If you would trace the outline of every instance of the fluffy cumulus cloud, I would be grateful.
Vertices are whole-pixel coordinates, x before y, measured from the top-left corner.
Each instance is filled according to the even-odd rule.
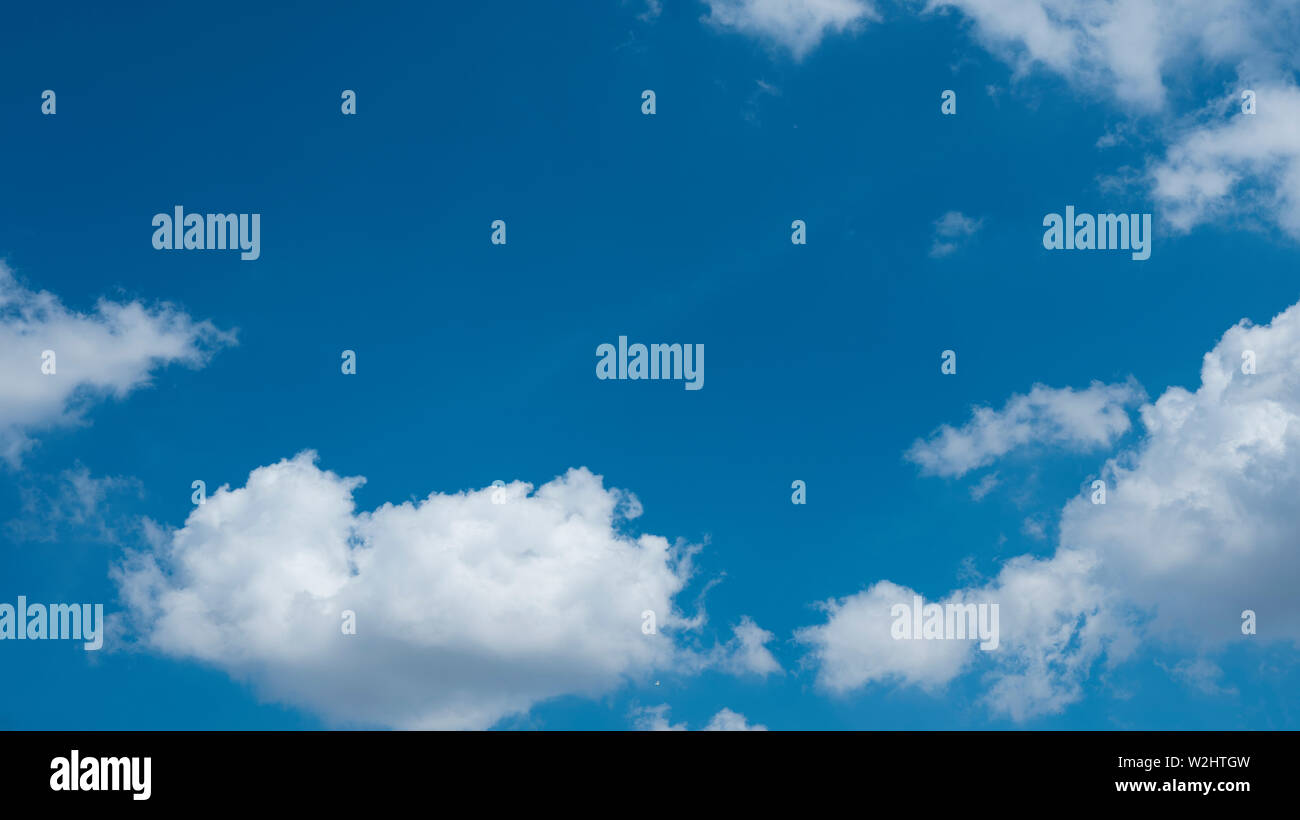
[[[857,594],[825,603],[826,623],[799,629],[796,638],[809,646],[819,689],[841,696],[875,683],[912,685],[937,695],[954,679],[976,665],[992,670],[985,700],[991,711],[1018,720],[1057,711],[1080,696],[1082,683],[1109,648],[1108,663],[1127,657],[1134,640],[1122,610],[1092,578],[1093,558],[1085,553],[1063,550],[1049,560],[1023,556],[1007,563],[997,577],[985,585],[954,591],[939,601],[926,601],[941,606],[998,605],[996,646],[985,652],[975,640],[918,640],[893,637],[894,605],[913,606],[915,591],[884,580]]]
[[[53,293],[31,290],[19,282],[8,267],[0,262],[0,369],[5,375],[5,389],[0,392],[0,454],[13,465],[32,444],[32,431],[82,423],[87,409],[95,401],[106,397],[119,398],[149,383],[155,369],[174,362],[196,367],[205,363],[213,350],[233,341],[233,336],[214,327],[209,321],[195,322],[187,314],[168,304],[149,306],[139,301],[121,302],[101,299],[90,313],[69,310]],[[53,374],[43,373],[44,351],[53,351]]]
[[[945,424],[926,439],[916,441],[907,453],[907,458],[920,466],[926,474],[959,477],[972,470],[987,466],[1014,449],[1035,443],[1083,451],[1110,445],[1131,428],[1127,407],[1138,404],[1146,396],[1134,381],[1116,384],[1093,382],[1087,389],[1052,388],[1039,384],[1034,385],[1029,393],[1013,395],[999,411],[985,406],[974,408],[971,420],[958,429]]]
[[[995,579],[984,585],[955,591],[938,601],[926,601],[941,606],[998,605],[997,646],[985,652],[976,640],[894,638],[892,606],[902,604],[912,607],[915,591],[884,580],[857,594],[825,603],[826,622],[798,630],[797,639],[808,646],[819,689],[841,696],[874,684],[912,685],[937,695],[955,678],[977,666],[988,673],[989,686],[984,699],[991,712],[1018,721],[1060,710],[1081,696],[1082,685],[1098,662],[1115,663],[1129,656],[1135,642],[1129,616],[1094,579],[1095,557],[1079,551],[1062,550],[1049,560],[1023,556],[1009,561]]]
[[[893,640],[891,626],[895,619],[890,610],[896,604],[912,605],[915,591],[887,581],[881,581],[854,595],[826,601],[820,605],[826,614],[826,623],[802,628],[796,632],[796,640],[810,647],[810,657],[817,665],[817,685],[833,694],[844,694],[873,682],[893,682],[936,690],[958,675],[970,660],[966,642],[942,640]]]
[[[1243,322],[1230,329],[1203,359],[1200,386],[1195,392],[1174,386],[1140,411],[1145,435],[1136,448],[1108,460],[1102,474],[1110,487],[1106,505],[1094,505],[1082,497],[1066,504],[1061,521],[1061,542],[1096,551],[1105,583],[1152,612],[1151,630],[1204,645],[1240,638],[1241,610],[1255,609],[1264,624],[1259,637],[1300,641],[1300,596],[1295,595],[1295,579],[1300,577],[1300,515],[1294,499],[1300,498],[1300,350],[1300,306],[1296,304],[1263,326]],[[1245,353],[1253,354],[1255,373],[1244,373]]]
[[[655,535],[632,536],[624,530],[641,509],[632,495],[609,487],[586,469],[575,469],[537,488],[522,482],[357,511],[352,494],[364,479],[343,477],[317,467],[315,453],[308,452],[252,472],[243,488],[222,487],[191,513],[182,529],[154,535],[152,547],[129,558],[115,574],[140,643],[153,651],[210,664],[251,683],[266,697],[309,709],[333,723],[419,728],[486,728],[551,696],[602,694],[651,670],[708,666],[674,642],[673,633],[699,622],[679,614],[673,602],[690,577],[693,548]],[[701,652],[719,664],[762,665],[757,627],[745,619],[735,639],[743,658]],[[656,613],[657,634],[644,634],[642,613]],[[344,612],[355,613],[356,635],[344,634]]]
[[[1294,500],[1300,496],[1300,370],[1300,304],[1260,327],[1245,321],[1227,331],[1203,360],[1199,389],[1171,388],[1139,410],[1144,434],[1136,444],[1106,461],[1102,473],[1110,488],[1104,506],[1082,496],[1067,502],[1061,514],[1059,546],[1051,558],[1019,557],[1008,562],[991,582],[952,592],[943,602],[999,603],[1001,647],[985,654],[968,641],[893,641],[889,605],[909,602],[912,591],[884,580],[858,594],[826,604],[827,622],[800,630],[823,689],[840,694],[879,682],[910,684],[935,692],[974,664],[985,671],[985,701],[992,711],[1018,721],[1060,711],[1080,697],[1083,682],[1099,667],[1126,661],[1142,641],[1208,653],[1241,638],[1241,612],[1254,609],[1261,625],[1255,640],[1300,643],[1300,600],[1293,588],[1300,571],[1300,514]],[[1176,667],[1177,678],[1221,693],[1211,660]],[[1253,359],[1255,373],[1243,372],[1243,365]]]
[[[1001,646],[989,654],[988,690],[984,701],[992,713],[1018,721],[1059,712],[1082,696],[1082,686],[1099,664],[1113,665],[1129,658],[1137,644],[1136,619],[1132,610],[1100,584],[1096,576],[1097,557],[1088,551],[1061,548],[1049,559],[1022,556],[1008,562],[991,583],[981,588],[960,591],[953,596],[965,602],[999,604]],[[979,651],[969,644],[971,653]]]
[[[878,18],[873,5],[865,0],[704,0],[710,9],[705,19],[713,25],[755,36],[785,48],[798,60],[818,45],[827,32],[841,32]]]

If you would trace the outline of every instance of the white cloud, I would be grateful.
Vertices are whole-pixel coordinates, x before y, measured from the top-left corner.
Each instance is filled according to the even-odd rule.
[[[1169,225],[1180,232],[1214,218],[1250,213],[1275,221],[1291,236],[1300,238],[1300,92],[1292,79],[1300,64],[1300,19],[1293,0],[1245,0],[1229,3],[1212,0],[928,0],[911,4],[929,13],[957,10],[970,23],[976,41],[1013,67],[1018,78],[1044,68],[1086,93],[1111,98],[1138,114],[1160,114],[1160,129],[1169,129],[1168,102],[1172,88],[1186,93],[1194,82],[1220,82],[1225,69],[1236,73],[1227,108],[1240,112],[1240,92],[1248,87],[1258,94],[1257,114],[1169,130],[1176,136],[1164,159],[1151,164],[1148,181]],[[799,58],[818,45],[826,31],[838,31],[878,17],[873,4],[851,0],[708,0],[712,23],[781,43]],[[929,253],[936,258],[955,252],[964,233],[946,237],[940,228]],[[1132,123],[1121,123],[1096,141],[1099,148],[1113,146],[1135,131]]]
[[[1137,644],[1132,615],[1095,577],[1097,558],[1089,552],[1061,547],[1050,560],[1023,555],[1008,562],[989,586],[960,593],[965,602],[999,602],[1002,646],[989,654],[993,668],[986,677],[989,687],[984,699],[991,712],[1020,722],[1045,714],[1058,713],[1082,696],[1082,685],[1100,660],[1111,666],[1128,658]]]
[[[1300,643],[1300,598],[1294,591],[1300,568],[1296,537],[1300,527],[1300,381],[1293,363],[1300,359],[1300,305],[1294,305],[1262,327],[1245,321],[1230,329],[1203,359],[1200,387],[1194,392],[1171,386],[1153,403],[1142,405],[1143,439],[1107,461],[1102,473],[1110,488],[1104,506],[1081,494],[1064,505],[1058,551],[1048,560],[1025,555],[1008,562],[992,582],[951,593],[949,599],[1000,604],[1001,648],[982,654],[969,643],[953,641],[891,641],[887,603],[906,600],[911,591],[883,580],[864,593],[830,604],[826,624],[800,629],[799,636],[811,645],[820,686],[843,693],[886,679],[938,692],[977,656],[987,662],[985,701],[992,711],[1018,721],[1057,712],[1081,697],[1082,685],[1099,663],[1111,666],[1129,658],[1141,641],[1196,650],[1199,660],[1175,665],[1173,675],[1207,693],[1231,693],[1233,688],[1219,684],[1219,668],[1201,655],[1242,640],[1240,612],[1254,609],[1262,626],[1251,641]],[[1243,351],[1254,351],[1257,372],[1247,376],[1241,369]]]
[[[1131,424],[1126,407],[1145,399],[1144,391],[1134,382],[1107,385],[1094,381],[1086,390],[1054,389],[1036,383],[1027,395],[1014,394],[999,411],[985,406],[974,408],[971,420],[959,429],[944,424],[926,440],[917,440],[905,456],[928,474],[959,477],[972,470],[986,466],[1016,448],[1034,443],[1047,444],[1074,450],[1085,450],[1109,445],[1130,429]]]
[[[915,591],[887,581],[880,581],[867,589],[843,598],[825,601],[820,605],[827,615],[826,623],[801,628],[795,632],[795,640],[810,646],[810,658],[817,663],[817,686],[831,693],[841,695],[874,682],[892,682],[917,686],[930,691],[939,689],[963,671],[970,658],[969,646],[965,641],[945,640],[895,640],[891,635],[891,626],[895,618],[890,614],[891,606],[901,603],[911,606]]]
[[[195,368],[204,364],[216,347],[234,342],[233,335],[218,330],[209,322],[194,322],[187,314],[168,304],[147,306],[139,301],[117,302],[101,299],[90,314],[67,309],[55,295],[45,291],[33,291],[20,284],[7,266],[0,262],[0,372],[5,373],[5,389],[0,392],[0,454],[13,465],[32,444],[30,434],[38,430],[83,423],[89,404],[106,397],[122,398],[135,389],[147,385],[154,370],[175,361]],[[55,374],[42,373],[43,351],[55,352]]]
[[[867,21],[879,19],[873,5],[865,0],[706,0],[710,13],[703,19],[717,26],[756,36],[784,47],[798,60],[819,44],[827,32],[842,32]]]
[[[688,727],[686,723],[672,724],[668,718],[669,707],[666,703],[653,707],[645,707],[634,712],[634,727],[642,731],[687,731]],[[767,731],[767,727],[759,724],[750,725],[744,715],[725,707],[713,716],[702,731]]]
[[[74,467],[63,471],[56,476],[25,475],[19,486],[22,512],[20,516],[7,522],[5,528],[8,535],[18,541],[36,541],[49,542],[74,538],[90,537],[105,543],[118,543],[124,530],[137,530],[138,523],[113,513],[109,501],[128,494],[140,496],[144,488],[137,479],[111,476],[95,477],[87,467],[79,463]]]
[[[926,604],[997,604],[999,608],[999,648],[987,652],[977,648],[978,641],[946,639],[914,640],[892,638],[890,608],[895,604],[912,605],[913,590],[882,580],[861,593],[824,604],[827,622],[797,630],[796,639],[810,646],[809,658],[815,664],[818,687],[841,696],[874,683],[911,685],[936,695],[978,660],[991,667],[985,701],[992,712],[1019,721],[1060,710],[1080,696],[1081,683],[1109,647],[1112,662],[1127,656],[1133,641],[1127,622],[1117,615],[1104,590],[1092,578],[1093,560],[1088,554],[1062,549],[1051,560],[1023,556],[1009,561],[989,584],[955,591],[939,601],[926,600]]]
[[[783,669],[766,645],[775,639],[775,634],[761,628],[752,618],[746,615],[732,629],[732,636],[728,641],[714,645],[711,649],[700,650],[693,640],[689,650],[679,654],[677,671],[687,674],[713,670],[740,677],[756,676],[763,679],[770,675],[783,673]],[[680,619],[677,625],[682,631],[697,631],[708,620],[702,606],[697,604],[697,612],[693,617]],[[707,583],[700,595],[701,599],[715,585],[720,582],[720,578]]]
[[[1040,517],[1032,516],[1024,519],[1022,523],[1021,532],[1025,535],[1038,540],[1042,540],[1046,538],[1046,526],[1044,521]]]
[[[1149,174],[1153,192],[1164,213],[1166,223],[1182,232],[1211,219],[1248,212],[1266,214],[1290,235],[1300,238],[1300,87],[1269,84],[1252,89],[1256,92],[1256,114],[1241,114],[1239,93],[1225,101],[1231,115],[1187,130],[1168,149],[1163,159],[1154,164]]]
[[[1231,3],[1203,0],[929,0],[926,10],[958,9],[972,22],[977,40],[1024,75],[1042,66],[1080,89],[1117,100],[1138,112],[1167,114],[1171,89],[1199,94],[1191,82],[1220,82],[1225,68],[1237,75],[1225,100],[1211,107],[1215,118],[1190,128],[1173,126],[1167,116],[1158,121],[1161,132],[1175,135],[1163,160],[1152,162],[1147,180],[1168,224],[1180,232],[1212,219],[1248,215],[1274,221],[1289,234],[1300,239],[1300,91],[1292,80],[1300,62],[1295,44],[1300,37],[1300,19],[1293,0],[1245,0]],[[1097,140],[1098,148],[1114,145],[1136,130],[1132,123],[1123,123]],[[1254,116],[1241,115],[1241,91],[1254,89],[1260,102]],[[1225,109],[1234,116],[1223,120]]]
[[[1139,109],[1154,110],[1166,105],[1168,77],[1184,74],[1199,61],[1211,66],[1227,65],[1245,74],[1278,71],[1281,66],[1294,65],[1293,40],[1286,33],[1296,31],[1289,0],[1252,0],[1230,3],[1206,0],[928,0],[925,10],[957,9],[972,22],[976,38],[993,53],[1010,63],[1020,77],[1042,66],[1082,89],[1110,95]]]
[[[1152,117],[1162,134],[1174,133],[1174,141],[1163,161],[1152,162],[1148,180],[1170,226],[1183,231],[1212,218],[1250,213],[1275,221],[1292,236],[1300,239],[1300,95],[1293,78],[1300,65],[1300,19],[1293,0],[1058,0],[917,0],[910,5],[927,13],[957,11],[970,23],[974,37],[986,49],[1012,66],[1018,79],[1046,69],[1085,93],[1116,100],[1132,113]],[[879,17],[873,4],[854,0],[708,0],[711,23],[782,44],[799,59],[818,45],[826,31],[840,31]],[[1221,83],[1225,71],[1235,72],[1228,108],[1238,111],[1242,89],[1258,92],[1258,114],[1179,129],[1169,111],[1170,96],[1203,93],[1196,83]],[[1131,123],[1121,123],[1096,141],[1099,148],[1114,146],[1139,130]],[[936,258],[952,253],[959,243],[937,234],[930,252]]]
[[[760,724],[749,724],[743,714],[737,713],[727,708],[723,708],[714,716],[706,726],[704,731],[767,731],[767,727]]]
[[[647,707],[637,710],[633,713],[635,729],[642,731],[687,731],[686,723],[672,724],[669,720],[667,715],[670,710],[669,704],[661,704],[654,707]]]
[[[1227,696],[1239,694],[1235,687],[1225,687],[1220,684],[1224,671],[1215,663],[1201,656],[1195,659],[1185,659],[1179,662],[1171,669],[1163,664],[1156,664],[1171,674],[1173,678],[1205,695],[1214,696]]]
[[[714,666],[735,675],[756,675],[762,677],[783,671],[766,645],[774,639],[774,634],[761,628],[749,616],[744,616],[734,630],[734,636],[729,642],[719,648],[719,658],[714,662]]]
[[[992,472],[982,477],[978,483],[971,487],[969,491],[973,500],[977,501],[981,501],[991,493],[1000,483],[998,472]]]
[[[1194,393],[1175,386],[1140,411],[1145,434],[1138,447],[1108,460],[1102,474],[1109,487],[1106,505],[1093,505],[1084,497],[1067,503],[1061,519],[1061,542],[1096,551],[1105,583],[1156,615],[1149,628],[1167,637],[1207,646],[1240,639],[1240,611],[1253,608],[1267,625],[1258,638],[1300,641],[1300,600],[1294,585],[1300,574],[1300,550],[1296,549],[1300,515],[1295,500],[1300,497],[1300,384],[1295,363],[1300,360],[1300,305],[1294,305],[1261,327],[1245,321],[1228,330],[1203,360],[1200,386]],[[1257,373],[1242,374],[1242,352],[1255,352]]]
[[[1132,121],[1122,121],[1108,129],[1095,143],[1095,147],[1102,149],[1112,148],[1127,142],[1137,133]]]
[[[982,220],[969,217],[957,211],[949,211],[935,222],[935,233],[930,252],[931,258],[939,258],[949,255],[958,249],[962,241],[972,236],[979,231],[982,225]]]
[[[766,674],[769,657],[762,645],[771,635],[744,618],[726,652],[697,654],[677,647],[671,633],[695,625],[676,612],[673,601],[690,577],[692,547],[649,534],[632,537],[624,529],[641,508],[632,495],[604,487],[601,478],[578,468],[537,488],[521,482],[510,483],[496,505],[492,487],[356,512],[351,494],[363,481],[318,469],[314,452],[253,470],[243,488],[220,488],[190,514],[183,528],[158,536],[152,549],[133,557],[114,573],[145,647],[176,657],[203,661],[253,683],[264,696],[312,710],[332,722],[415,728],[484,728],[550,697],[568,694],[598,696],[655,669],[699,670],[711,661]],[[643,635],[641,614],[654,610],[660,634]],[[341,613],[355,611],[357,635],[342,635]]]

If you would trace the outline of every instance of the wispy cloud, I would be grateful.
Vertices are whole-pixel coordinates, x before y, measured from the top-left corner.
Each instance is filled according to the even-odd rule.
[[[873,5],[863,0],[704,0],[710,9],[704,20],[715,26],[752,35],[786,49],[797,61],[817,46],[828,32],[843,32],[879,18]]]
[[[982,226],[982,220],[969,217],[958,211],[949,211],[934,223],[934,236],[930,251],[931,258],[939,258],[950,255],[958,249],[963,242],[976,234]]]
[[[139,301],[119,302],[101,299],[90,313],[68,310],[55,294],[25,288],[6,265],[0,262],[0,372],[5,373],[6,387],[0,394],[0,455],[15,465],[32,443],[31,434],[38,430],[84,423],[86,411],[95,401],[110,397],[119,399],[149,383],[155,370],[173,362],[199,368],[220,347],[234,343],[234,334],[220,330],[209,321],[195,322],[188,314],[169,304],[148,306]]]
[[[920,467],[924,473],[942,476],[959,477],[972,470],[986,466],[1015,449],[1033,444],[1046,444],[1067,449],[1084,451],[1109,445],[1131,428],[1127,408],[1145,400],[1145,392],[1133,381],[1116,384],[1093,383],[1086,389],[1052,388],[1036,383],[1028,394],[1013,395],[1000,410],[984,407],[974,407],[971,420],[960,427],[943,425],[926,439],[916,440],[905,456]]]
[[[644,731],[687,731],[688,727],[686,723],[672,724],[667,716],[670,708],[666,703],[653,707],[644,707],[633,712],[634,728]],[[724,707],[711,718],[702,731],[768,731],[766,726],[748,723],[744,715]]]

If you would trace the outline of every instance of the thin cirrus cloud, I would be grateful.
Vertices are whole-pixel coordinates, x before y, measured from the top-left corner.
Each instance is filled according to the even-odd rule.
[[[100,542],[118,544],[138,531],[138,520],[116,511],[117,500],[131,496],[140,497],[143,493],[143,484],[134,478],[119,476],[94,476],[86,466],[78,462],[74,467],[66,469],[55,475],[25,474],[18,486],[21,502],[21,512],[19,516],[5,523],[3,532],[17,542],[55,542],[68,537],[90,536]]]
[[[890,636],[889,605],[910,602],[912,590],[881,580],[860,593],[825,602],[826,622],[801,629],[796,637],[807,646],[820,690],[843,696],[873,684],[912,685],[936,693],[961,674],[978,667],[985,672],[984,702],[993,714],[1020,721],[1061,711],[1081,697],[1084,683],[1099,669],[1127,661],[1141,646],[1169,646],[1198,653],[1198,666],[1174,668],[1174,678],[1205,691],[1215,668],[1209,655],[1242,638],[1242,611],[1253,610],[1261,626],[1253,639],[1266,643],[1300,643],[1300,599],[1294,594],[1294,579],[1300,576],[1300,554],[1294,549],[1300,518],[1293,500],[1300,495],[1300,385],[1290,364],[1300,358],[1300,305],[1294,305],[1263,326],[1244,321],[1229,329],[1202,361],[1201,385],[1194,391],[1175,386],[1140,408],[1141,440],[1107,459],[1101,473],[1109,488],[1105,505],[1078,496],[1063,506],[1058,547],[1050,559],[1024,555],[1007,562],[992,581],[951,592],[942,602],[997,603],[1000,607],[1001,648],[983,653],[965,641],[894,641]],[[1255,373],[1242,372],[1244,352],[1255,354]],[[1214,682],[1215,692],[1232,693]]]
[[[149,306],[138,300],[123,303],[102,298],[91,312],[78,312],[65,307],[56,295],[23,286],[7,266],[0,262],[0,370],[6,374],[6,389],[0,392],[0,455],[14,466],[32,445],[34,431],[85,423],[86,412],[93,403],[104,398],[121,398],[149,383],[155,370],[172,363],[202,367],[216,350],[235,341],[234,333],[220,330],[208,321],[195,322],[188,314],[169,304]],[[44,351],[53,351],[54,374],[42,372]]]
[[[152,547],[131,556],[114,571],[130,625],[141,647],[172,657],[208,663],[252,684],[261,695],[317,713],[332,724],[437,729],[483,729],[557,695],[600,696],[659,669],[689,674],[707,668],[764,676],[780,669],[762,644],[772,636],[744,618],[731,642],[712,652],[689,648],[678,639],[699,626],[703,616],[685,617],[675,600],[690,579],[695,547],[654,535],[628,536],[624,527],[641,512],[634,495],[609,487],[587,469],[574,469],[537,488],[518,482],[357,512],[351,495],[364,480],[319,469],[311,451],[253,470],[243,488],[222,487],[191,513],[182,529],[154,534]],[[342,634],[345,611],[355,614],[356,634]],[[643,631],[643,612],[655,612],[657,631]]]

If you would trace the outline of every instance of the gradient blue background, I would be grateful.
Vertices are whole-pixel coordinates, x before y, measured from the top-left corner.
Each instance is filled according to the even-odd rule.
[[[723,705],[771,728],[1011,728],[976,704],[980,682],[967,675],[941,697],[881,686],[841,699],[817,693],[790,632],[821,619],[812,604],[887,577],[935,598],[960,584],[963,558],[990,576],[1007,557],[1053,549],[1019,532],[1026,515],[1055,515],[1100,464],[1102,455],[1006,461],[1002,490],[977,504],[964,481],[922,477],[902,456],[913,440],[1036,383],[1078,387],[1135,376],[1150,393],[1199,383],[1200,355],[1242,316],[1262,322],[1297,300],[1295,246],[1271,233],[1204,227],[1178,238],[1159,227],[1150,261],[1134,263],[1124,254],[1050,254],[1041,247],[1043,213],[1062,210],[1153,211],[1140,192],[1102,192],[1098,179],[1144,161],[1141,139],[1103,151],[1094,143],[1123,114],[1042,76],[1017,82],[951,18],[901,19],[854,36],[831,37],[802,62],[700,23],[701,4],[670,3],[653,26],[638,23],[634,3],[298,4],[281,11],[238,1],[211,8],[150,3],[127,10],[90,3],[9,4],[0,27],[0,253],[23,281],[85,311],[101,296],[167,300],[240,336],[201,370],[168,367],[150,388],[92,409],[90,426],[42,434],[20,470],[0,469],[0,522],[21,516],[21,490],[80,462],[96,475],[135,476],[142,490],[115,500],[114,514],[180,526],[190,509],[190,481],[241,486],[251,469],[314,447],[325,470],[368,478],[356,495],[360,508],[519,478],[538,484],[581,464],[642,499],[638,530],[708,543],[686,602],[711,578],[705,639],[724,639],[743,613],[780,637],[773,649],[788,673],[761,683],[717,675],[637,681],[602,701],[560,698],[502,727],[628,728],[632,708],[669,702],[672,720],[700,726]],[[266,702],[220,671],[135,653],[86,653],[63,642],[0,644],[0,728],[315,728],[315,716]],[[1300,688],[1293,654],[1245,647],[1221,659],[1237,697],[1210,698],[1173,681],[1162,668],[1182,658],[1147,649],[1114,672],[1092,676],[1083,700],[1026,728],[1295,728]],[[45,543],[0,540],[0,597],[116,603],[108,572],[124,548],[86,535]],[[705,344],[706,389],[686,392],[678,382],[600,382],[593,377],[596,345],[618,338]],[[261,213],[262,257],[154,251],[150,218],[179,204],[196,211]],[[984,219],[982,231],[950,257],[929,258],[934,221],[951,209]],[[357,350],[359,375],[339,377],[339,350]],[[939,352],[959,351],[959,376],[940,376]],[[957,90],[959,116],[940,116],[939,92]],[[340,116],[341,89],[358,91],[358,116]],[[40,91],[58,91],[58,116],[40,116]],[[491,220],[507,220],[509,245],[489,244]],[[808,245],[789,243],[791,220],[808,222]],[[808,505],[789,503],[792,480],[808,482]],[[656,116],[640,114],[642,89],[658,93]]]

